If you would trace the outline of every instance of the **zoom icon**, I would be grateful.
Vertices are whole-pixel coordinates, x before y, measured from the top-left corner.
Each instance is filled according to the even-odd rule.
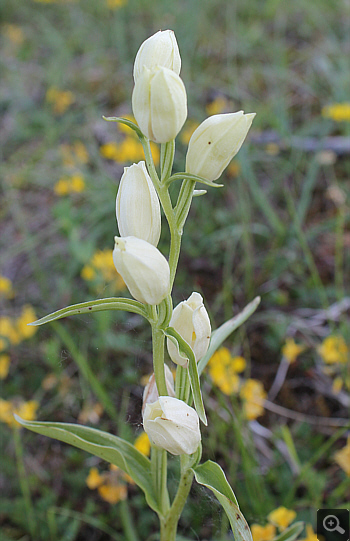
[[[319,509],[317,512],[317,535],[318,541],[349,541],[349,510],[345,509]]]

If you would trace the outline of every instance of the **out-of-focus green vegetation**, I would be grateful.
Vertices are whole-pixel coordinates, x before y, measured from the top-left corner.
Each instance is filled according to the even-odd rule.
[[[117,231],[114,211],[117,186],[124,166],[143,158],[133,137],[101,119],[103,115],[131,115],[132,63],[140,43],[158,29],[174,29],[183,61],[181,74],[188,92],[189,120],[178,140],[175,168],[183,171],[188,133],[210,113],[240,110],[257,113],[249,139],[222,178],[224,188],[195,199],[184,233],[182,254],[175,289],[175,301],[184,300],[195,290],[204,294],[214,329],[258,294],[263,298],[258,312],[226,344],[230,354],[222,352],[217,361],[221,372],[210,369],[202,376],[209,427],[203,431],[205,458],[216,458],[223,466],[249,523],[265,526],[268,514],[280,505],[295,511],[297,518],[314,525],[317,507],[349,507],[350,487],[345,448],[350,395],[349,353],[350,189],[349,39],[350,9],[347,1],[261,1],[76,0],[66,1],[2,0],[0,4],[1,253],[0,374],[2,381],[0,408],[2,456],[0,522],[4,540],[82,540],[133,539],[132,522],[140,539],[155,539],[156,518],[147,508],[141,493],[129,483],[127,499],[112,505],[105,492],[87,488],[87,476],[103,486],[112,474],[103,462],[73,448],[28,432],[17,431],[8,414],[13,408],[43,420],[89,423],[134,441],[141,430],[142,377],[151,371],[150,330],[138,316],[109,312],[63,320],[33,332],[26,322],[54,310],[84,300],[126,293],[111,264],[110,251]],[[180,533],[188,539],[229,539],[228,523],[206,491],[194,488],[180,525]],[[246,414],[255,383],[268,400],[258,413]],[[159,249],[166,253],[169,238],[164,230]],[[237,357],[245,357],[245,368],[237,369]],[[269,541],[255,530],[254,541]]]

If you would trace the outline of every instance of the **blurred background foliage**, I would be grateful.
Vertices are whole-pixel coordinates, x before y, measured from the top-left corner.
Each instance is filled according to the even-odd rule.
[[[257,113],[248,140],[222,177],[224,188],[195,199],[184,231],[183,248],[174,293],[175,303],[186,298],[195,290],[203,294],[214,328],[236,313],[258,294],[263,298],[259,309],[212,360],[202,380],[209,425],[203,432],[205,458],[217,459],[227,473],[248,522],[253,525],[254,541],[268,541],[297,517],[309,524],[303,538],[312,541],[317,507],[347,507],[350,500],[350,443],[345,444],[350,400],[349,348],[350,146],[350,6],[348,1],[212,0],[56,0],[0,0],[1,257],[0,368],[1,381],[0,430],[3,469],[0,475],[0,522],[4,541],[40,539],[60,540],[155,539],[156,517],[147,509],[142,495],[129,481],[101,461],[58,442],[19,430],[12,420],[13,409],[28,418],[92,424],[133,441],[142,433],[140,412],[143,386],[151,369],[150,330],[138,316],[109,312],[63,320],[36,330],[26,323],[69,304],[96,298],[128,294],[110,258],[116,231],[115,194],[124,166],[143,159],[139,144],[128,129],[104,122],[102,116],[131,115],[132,62],[142,41],[161,28],[175,30],[183,62],[181,74],[188,92],[189,118],[178,139],[175,168],[183,171],[186,146],[194,127],[210,114],[240,110]],[[228,522],[205,489],[194,487],[179,528],[185,538],[229,540]],[[166,255],[169,238],[165,226],[159,247]],[[155,144],[152,154],[157,161],[160,152]]]

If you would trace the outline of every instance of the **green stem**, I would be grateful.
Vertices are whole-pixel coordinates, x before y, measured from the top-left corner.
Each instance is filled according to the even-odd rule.
[[[154,489],[156,496],[157,494],[159,506],[161,510],[162,515],[160,517],[160,521],[164,517],[169,510],[170,504],[169,495],[167,487],[167,452],[164,450],[152,445],[151,450],[151,467]]]
[[[153,360],[153,368],[155,376],[156,384],[159,396],[167,396],[168,394],[166,383],[164,367],[164,344],[165,336],[162,330],[157,329],[153,324],[152,328]]]
[[[16,427],[13,429],[13,433],[14,441],[18,475],[20,486],[24,501],[28,524],[31,536],[32,541],[35,541],[36,537],[37,527],[35,520],[34,508],[32,502],[30,493],[30,489],[25,469],[23,457],[23,447],[20,434],[20,430]]]
[[[126,541],[139,541],[139,538],[134,526],[129,507],[127,500],[122,500],[120,503],[120,516]]]
[[[181,461],[181,476],[177,492],[173,502],[167,514],[161,522],[160,541],[175,541],[178,522],[190,491],[194,475],[193,471],[189,468],[187,468],[188,460],[187,455],[181,455],[180,459]]]

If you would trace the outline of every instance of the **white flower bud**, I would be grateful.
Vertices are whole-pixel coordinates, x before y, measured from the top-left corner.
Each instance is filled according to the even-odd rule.
[[[200,176],[211,181],[217,180],[232,159],[238,152],[246,136],[256,113],[244,114],[242,110],[240,112],[215,115],[211,116],[202,122],[192,135],[189,144],[186,159],[186,172]]]
[[[132,296],[137,300],[143,303],[153,305],[157,305],[168,295],[170,288],[170,270],[169,265],[166,259],[156,247],[144,240],[130,236],[121,238],[115,237],[115,245],[113,253],[113,259],[116,269],[124,280]]]
[[[181,129],[187,117],[187,99],[185,87],[180,77],[173,71],[167,68],[161,67],[157,67],[150,70],[146,67],[144,67],[135,84],[132,97],[132,105],[134,116],[143,134],[149,139],[157,143],[165,143],[173,140]]]
[[[124,237],[133,236],[146,241],[157,247],[161,232],[161,219],[160,206],[157,194],[146,168],[144,160],[137,164],[124,168],[124,173],[121,179],[117,195],[116,204],[116,214],[120,236]]]
[[[203,298],[199,293],[193,292],[187,300],[180,303],[174,309],[169,325],[174,328],[191,347],[194,353],[197,362],[204,356],[209,346],[211,331],[211,327],[209,317],[203,303]],[[167,339],[167,346],[169,354],[173,362],[186,367],[188,361],[180,356],[174,343],[169,339]]]
[[[144,66],[145,66],[149,69],[159,66],[167,68],[179,75],[181,67],[181,59],[178,46],[174,32],[171,30],[166,30],[164,31],[159,31],[155,34],[143,42],[138,51],[135,59],[134,68],[134,78],[135,82],[140,75]]]
[[[150,378],[143,392],[143,396],[142,415],[147,404],[156,402],[159,398],[158,392],[155,379],[155,374],[153,373]],[[173,375],[169,367],[164,363],[166,386],[167,386],[168,396],[175,397],[174,380]]]
[[[187,454],[191,454],[195,452],[201,440],[199,424],[199,419],[196,411],[184,402],[176,398],[165,396],[161,396],[158,401],[151,404],[147,404],[144,412],[143,423],[144,429],[153,444],[166,450],[174,455]]]

